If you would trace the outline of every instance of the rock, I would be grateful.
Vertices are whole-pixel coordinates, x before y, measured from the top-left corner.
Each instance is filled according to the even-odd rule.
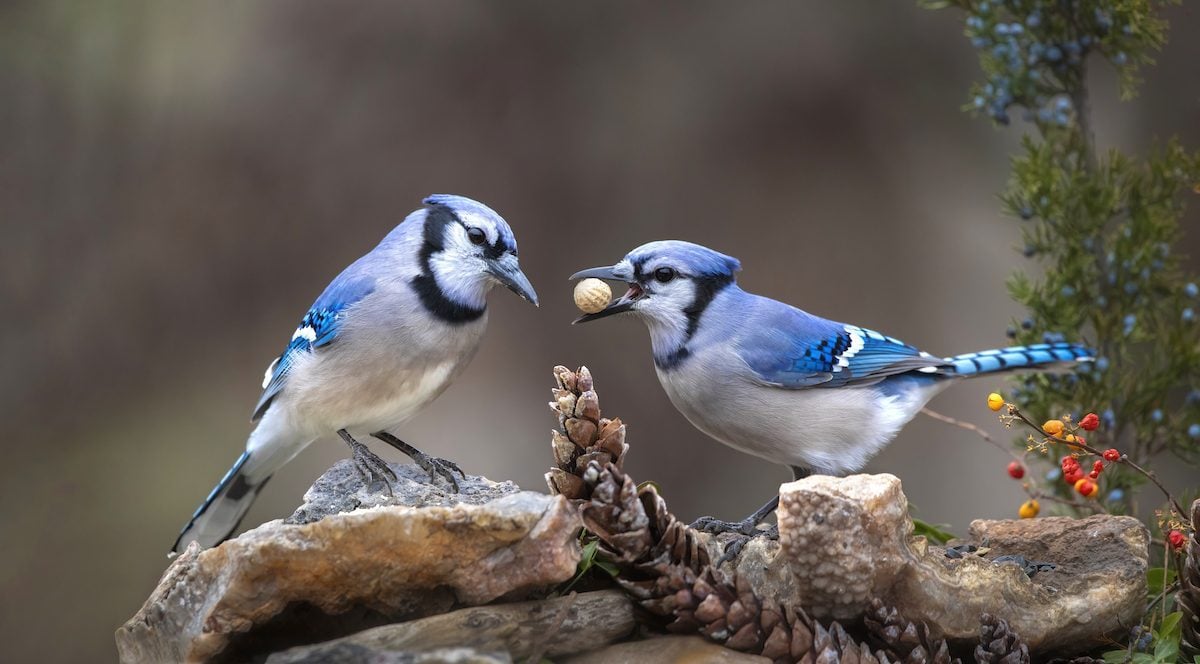
[[[513,660],[506,652],[482,652],[476,649],[464,647],[444,648],[420,652],[384,651],[353,643],[339,643],[326,649],[315,649],[307,652],[301,657],[285,660],[293,664],[512,664]]]
[[[1105,635],[1136,623],[1143,609],[1149,535],[1138,519],[1100,514],[1083,519],[1053,517],[1012,521],[975,521],[971,526],[972,543],[991,547],[985,557],[970,554],[960,559],[947,558],[943,547],[929,545],[924,538],[913,537],[907,502],[896,476],[881,474],[841,478],[814,476],[781,486],[778,543],[761,540],[751,541],[737,562],[738,573],[746,576],[760,597],[774,597],[782,604],[802,605],[814,618],[856,620],[874,596],[895,607],[908,620],[926,622],[936,634],[965,645],[978,639],[980,614],[987,612],[1004,619],[1039,654],[1086,651]],[[1015,564],[992,564],[993,557],[1016,554],[1033,561],[1056,563],[1057,569],[1029,576]]]
[[[556,657],[602,647],[630,635],[636,626],[632,601],[621,591],[607,590],[570,595],[554,599],[468,608],[413,621],[376,627],[330,642],[295,648],[272,655],[267,660],[267,664],[298,664],[314,662],[340,661],[341,654],[353,650],[360,658],[344,661],[375,661],[361,658],[365,655],[391,656],[398,653],[421,653],[454,646],[466,646],[482,652],[500,653],[520,662],[535,657]]]
[[[698,636],[667,636],[623,643],[564,659],[565,664],[626,664],[634,662],[653,662],[657,664],[769,664],[770,660],[764,657],[742,653],[717,645]]]
[[[511,481],[496,482],[480,476],[455,477],[459,485],[458,494],[441,478],[431,483],[428,473],[414,464],[388,464],[396,472],[398,479],[390,493],[380,487],[365,487],[352,461],[345,459],[338,462],[317,479],[304,496],[304,503],[283,523],[294,524],[312,523],[328,516],[363,508],[394,505],[417,507],[465,504],[480,505],[505,495],[519,492],[520,488]]]
[[[385,623],[424,617],[457,607],[483,604],[502,597],[521,599],[532,592],[571,578],[581,555],[575,538],[581,524],[574,508],[564,498],[529,492],[513,492],[511,484],[497,484],[483,478],[468,478],[461,485],[475,491],[466,497],[481,504],[450,503],[443,493],[399,481],[394,501],[412,500],[424,507],[391,504],[333,514],[349,494],[359,504],[372,499],[346,478],[353,467],[345,460],[330,470],[307,494],[305,505],[289,519],[296,522],[272,521],[209,550],[191,546],[170,565],[142,609],[115,633],[122,662],[198,661],[213,658],[237,662],[296,645],[327,640]],[[402,477],[414,477],[414,466],[396,464],[391,467]]]

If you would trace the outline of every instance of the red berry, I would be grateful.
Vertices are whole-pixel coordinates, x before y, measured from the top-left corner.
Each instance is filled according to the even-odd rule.
[[[1168,539],[1172,547],[1177,550],[1182,549],[1186,543],[1186,537],[1183,532],[1176,530],[1172,530],[1168,535]]]
[[[1120,457],[1120,452],[1113,448],[1111,448],[1104,451],[1103,454],[1104,459],[1113,462],[1118,461]]]
[[[1096,484],[1092,480],[1081,478],[1076,483],[1073,488],[1084,497],[1090,496],[1096,492],[1098,488]]]
[[[1098,460],[1093,463],[1093,472],[1099,473],[1104,469],[1104,465],[1102,461]]]
[[[1086,440],[1083,436],[1079,435],[1074,435],[1075,441],[1073,441],[1077,443],[1080,445],[1086,445]]]
[[[1025,473],[1023,465],[1016,461],[1013,461],[1008,464],[1007,471],[1010,476],[1014,479],[1022,479]]]
[[[1100,475],[1100,471],[1094,470],[1088,474],[1091,479],[1098,479],[1099,475]]]
[[[1080,420],[1079,425],[1082,429],[1089,431],[1095,430],[1098,428],[1100,421],[1098,416],[1094,413],[1089,413]]]
[[[1077,468],[1064,473],[1063,480],[1069,485],[1073,486],[1080,480],[1084,478],[1083,473]]]

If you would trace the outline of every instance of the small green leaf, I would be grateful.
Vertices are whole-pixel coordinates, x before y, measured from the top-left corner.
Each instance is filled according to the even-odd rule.
[[[1174,612],[1165,617],[1162,624],[1155,633],[1155,647],[1153,661],[1164,664],[1172,664],[1178,659],[1181,636],[1181,626],[1182,612]]]
[[[596,567],[600,568],[614,578],[618,576],[620,572],[619,568],[611,562],[602,560],[596,560]]]
[[[596,556],[598,548],[598,540],[593,540],[583,546],[579,567],[580,573],[584,572],[592,566]]]
[[[1129,652],[1124,649],[1105,652],[1102,657],[1107,664],[1123,664],[1130,660]]]
[[[1156,567],[1148,570],[1146,574],[1148,595],[1152,596],[1156,596],[1162,593],[1164,586],[1168,586],[1173,583],[1176,577],[1175,572],[1169,569]]]
[[[931,542],[939,545],[944,544],[957,536],[945,529],[950,526],[947,524],[930,524],[919,519],[913,518],[914,531],[914,535],[923,536]]]

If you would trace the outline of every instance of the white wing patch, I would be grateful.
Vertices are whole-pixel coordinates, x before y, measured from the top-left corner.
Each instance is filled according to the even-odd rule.
[[[271,362],[265,371],[262,385],[262,389],[266,389],[272,378],[275,369],[281,358],[277,358]]]
[[[306,340],[310,343],[316,342],[316,334],[315,329],[311,326],[305,326],[297,329],[293,335],[292,339],[293,341],[298,338],[302,338]]]
[[[850,359],[856,354],[863,349],[865,342],[864,334],[862,329],[851,325],[845,325],[844,328],[850,338],[850,346],[843,353],[836,357],[837,364],[833,368],[833,372],[839,372],[843,368],[848,367]]]

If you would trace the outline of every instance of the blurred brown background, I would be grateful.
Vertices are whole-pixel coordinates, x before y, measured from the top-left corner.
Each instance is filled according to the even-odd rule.
[[[658,481],[677,514],[741,516],[760,504],[788,473],[707,440],[672,409],[654,377],[645,329],[629,319],[575,328],[567,274],[610,261],[649,239],[687,238],[742,258],[742,285],[833,318],[868,325],[945,355],[1004,344],[1003,329],[1019,312],[1006,296],[1002,279],[1018,265],[1018,222],[1000,217],[996,200],[1021,128],[1000,132],[959,112],[978,67],[955,13],[919,11],[914,2],[283,2],[5,2],[0,10],[0,356],[0,410],[8,427],[0,495],[0,648],[6,661],[106,661],[114,658],[111,632],[137,609],[167,563],[165,553],[181,524],[242,449],[262,373],[324,284],[433,192],[462,193],[493,205],[515,227],[525,268],[544,300],[540,311],[497,290],[487,340],[470,369],[435,405],[398,433],[409,442],[475,472],[542,490],[552,418],[546,407],[553,364],[588,364],[596,374],[604,408],[629,422],[633,475]],[[963,530],[971,518],[1012,516],[1022,495],[1003,470],[1008,459],[968,433],[919,417],[869,469],[897,473],[922,517]],[[1111,74],[1096,72],[1095,123],[1101,143],[1137,150],[1174,133],[1200,147],[1200,18],[1187,8],[1170,10],[1171,42],[1135,102],[1119,103]],[[246,521],[249,526],[288,514],[316,475],[347,451],[333,439],[313,446],[274,478]],[[982,401],[1002,381],[985,379],[943,395],[933,407],[1004,434]]]

